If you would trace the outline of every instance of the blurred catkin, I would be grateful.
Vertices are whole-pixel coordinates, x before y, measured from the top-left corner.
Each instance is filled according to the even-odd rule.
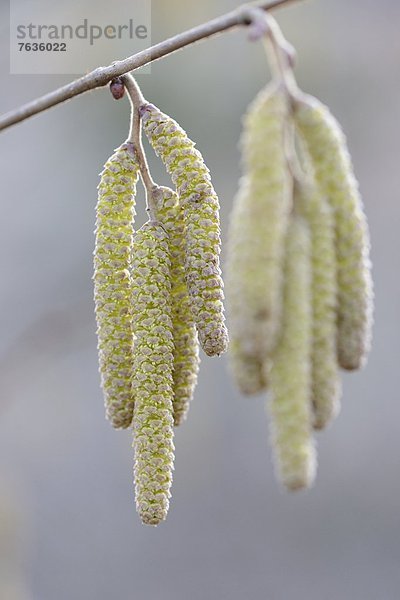
[[[170,238],[171,268],[171,311],[174,351],[173,387],[174,395],[173,405],[174,411],[174,425],[179,425],[185,420],[197,381],[199,366],[199,351],[197,333],[192,314],[185,276],[184,225],[182,209],[179,204],[178,195],[168,187],[158,186],[153,191],[153,198],[157,212],[157,217],[162,223]]]
[[[313,161],[316,178],[322,193],[327,197],[335,215],[338,289],[338,359],[341,367],[351,370],[362,367],[370,348],[372,319],[372,284],[369,255],[369,237],[368,228],[344,135],[339,125],[327,107],[311,96],[305,95],[297,102],[296,113],[296,121]]]
[[[154,525],[165,519],[168,511],[174,458],[173,429],[173,370],[174,352],[171,315],[171,291],[169,237],[160,222],[150,220],[134,235],[132,258],[132,313],[135,344],[132,389],[135,401],[133,424],[134,433],[136,506],[143,523]]]
[[[274,84],[263,89],[251,104],[244,118],[244,128],[241,142],[244,176],[241,180],[239,191],[234,202],[229,228],[226,273],[226,284],[230,335],[231,339],[230,354],[231,370],[238,386],[243,393],[254,393],[266,388],[264,364],[275,344],[279,332],[282,294],[282,275],[284,248],[292,190],[285,149],[284,138],[288,112],[288,102],[284,92]]]
[[[183,212],[185,227],[186,261],[186,279],[190,297],[192,310],[202,348],[210,356],[222,354],[227,349],[228,336],[224,321],[223,298],[223,285],[219,263],[220,248],[219,203],[218,198],[213,188],[208,170],[200,153],[184,131],[174,120],[149,103],[140,108],[145,132],[156,153],[160,156],[176,187]]]
[[[337,331],[336,322],[337,300],[337,279],[335,237],[335,226],[333,210],[326,198],[321,193],[313,178],[313,174],[310,169],[307,180],[296,186],[295,200],[308,223],[311,236],[312,296],[313,337],[312,342],[312,386],[313,424],[315,429],[322,429],[330,423],[337,415],[340,409],[340,399],[341,389],[337,356]]]
[[[232,208],[228,233],[227,257],[225,271],[226,293],[230,342],[228,352],[229,367],[234,381],[238,388],[243,394],[250,395],[258,393],[267,388],[266,371],[263,367],[266,356],[257,346],[258,333],[256,327],[257,314],[251,319],[252,311],[248,308],[258,291],[254,289],[254,280],[258,281],[264,275],[264,263],[260,271],[256,272],[253,255],[251,251],[251,246],[260,246],[264,242],[254,238],[251,221],[252,209],[252,199],[247,181],[242,180]],[[258,318],[261,328],[262,314]],[[268,290],[264,289],[264,301]],[[247,212],[248,218],[244,219]]]
[[[131,390],[133,338],[132,331],[130,285],[131,251],[135,210],[134,207],[138,168],[132,144],[127,143],[119,147],[106,163],[101,175],[98,191],[98,201],[96,209],[96,239],[94,255],[94,292],[101,382],[104,394],[107,417],[115,428],[127,428],[131,424],[133,412],[133,402]]]
[[[311,392],[311,353],[312,331],[311,288],[311,242],[307,223],[299,216],[293,213],[288,230],[285,263],[285,281],[283,299],[282,328],[279,341],[273,353],[270,374],[270,381],[272,394],[270,403],[271,421],[271,435],[275,456],[275,461],[278,478],[287,489],[294,490],[311,486],[315,477],[316,465],[315,447],[312,435]]]

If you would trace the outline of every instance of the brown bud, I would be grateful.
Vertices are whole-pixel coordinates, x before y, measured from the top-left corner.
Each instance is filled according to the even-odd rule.
[[[125,91],[125,87],[121,78],[117,77],[111,81],[109,86],[110,90],[111,93],[114,99],[117,100],[121,99],[124,95]]]

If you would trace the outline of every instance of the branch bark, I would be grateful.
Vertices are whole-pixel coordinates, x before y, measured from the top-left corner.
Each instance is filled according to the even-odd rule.
[[[250,23],[247,11],[249,7],[245,5],[231,12],[174,36],[138,53],[104,67],[99,67],[82,77],[74,81],[7,113],[0,117],[0,131],[12,126],[46,110],[86,92],[106,85],[113,79],[175,52],[187,46],[240,26],[245,26]],[[253,5],[258,8],[267,11],[295,0],[264,0]]]

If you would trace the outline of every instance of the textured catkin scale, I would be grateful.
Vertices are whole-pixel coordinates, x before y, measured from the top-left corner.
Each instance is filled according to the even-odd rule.
[[[239,190],[234,202],[229,228],[226,273],[226,288],[230,338],[230,360],[233,376],[242,393],[253,393],[261,391],[266,385],[263,366],[275,344],[279,330],[282,286],[282,268],[285,238],[291,201],[291,181],[284,149],[284,130],[288,112],[287,97],[276,85],[268,86],[260,92],[250,106],[244,120],[244,129],[241,143],[245,176],[241,179]]]
[[[350,370],[357,369],[363,366],[370,348],[371,338],[373,294],[372,289],[371,267],[369,257],[369,237],[368,228],[344,135],[339,125],[327,108],[316,99],[310,96],[303,96],[297,105],[296,121],[313,161],[317,181],[321,189],[322,194],[326,195],[335,214],[337,265],[338,289],[338,358],[340,366]]]
[[[150,220],[134,236],[132,257],[132,313],[135,342],[134,363],[132,381],[132,389],[135,400],[133,423],[134,435],[135,463],[134,467],[135,475],[136,503],[138,512],[144,524],[156,525],[165,519],[168,511],[174,459],[173,428],[173,371],[174,351],[171,314],[171,291],[169,237],[160,222]]]
[[[294,213],[289,226],[287,240],[285,264],[285,281],[283,298],[282,329],[279,341],[273,353],[270,373],[271,397],[270,405],[271,421],[271,437],[274,450],[277,475],[282,484],[289,490],[295,490],[311,486],[315,477],[316,465],[315,447],[312,434],[311,387],[311,353],[312,331],[311,288],[311,244],[308,226],[302,218]]]
[[[140,111],[146,134],[155,151],[162,159],[177,189],[183,211],[185,227],[186,265],[186,278],[193,314],[202,348],[208,356],[219,355],[226,351],[228,343],[228,334],[224,323],[223,294],[223,285],[219,263],[219,257],[221,248],[219,218],[219,200],[213,188],[208,170],[200,153],[184,131],[175,121],[150,104],[141,106]]]
[[[96,239],[94,255],[94,292],[101,382],[104,394],[107,417],[115,428],[127,428],[131,424],[133,412],[133,400],[131,390],[133,339],[132,329],[130,287],[131,248],[134,231],[134,204],[138,174],[138,168],[132,144],[123,144],[110,158],[105,165],[98,188],[98,201],[96,209]]]
[[[336,417],[340,409],[340,399],[341,389],[337,356],[337,329],[336,325],[337,303],[337,277],[335,239],[335,223],[333,211],[326,197],[321,194],[319,188],[312,179],[313,175],[309,173],[310,180],[302,186],[296,186],[295,201],[308,223],[311,235],[312,295],[313,338],[312,343],[312,384],[313,424],[315,429],[323,429]]]
[[[177,427],[185,420],[197,381],[199,366],[199,347],[196,328],[194,322],[185,276],[184,226],[182,210],[179,204],[178,195],[168,187],[158,186],[153,190],[153,198],[157,211],[157,217],[162,223],[169,236],[170,242],[171,268],[171,314],[173,331],[174,351],[173,387],[174,395],[173,405],[174,411],[174,423]]]

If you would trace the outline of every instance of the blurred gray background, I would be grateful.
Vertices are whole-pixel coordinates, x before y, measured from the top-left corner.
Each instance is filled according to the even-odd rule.
[[[297,77],[302,88],[327,102],[347,133],[371,228],[376,296],[374,347],[367,367],[362,373],[345,376],[342,413],[332,427],[318,436],[319,472],[316,485],[310,492],[290,496],[280,490],[273,476],[263,398],[241,398],[228,379],[225,360],[203,358],[199,384],[187,423],[176,434],[176,467],[171,508],[167,522],[156,528],[142,526],[134,510],[131,433],[114,431],[105,420],[98,373],[91,281],[94,219],[98,173],[111,151],[127,137],[128,101],[115,102],[106,89],[89,93],[0,134],[1,168],[0,287],[0,521],[15,525],[1,528],[0,557],[27,591],[2,597],[41,600],[188,600],[221,599],[316,600],[397,600],[400,596],[400,452],[399,351],[400,347],[398,254],[400,249],[399,154],[400,57],[400,4],[395,0],[361,1],[308,0],[274,12],[298,54]],[[262,46],[247,42],[246,31],[237,31],[188,49],[154,64],[151,73],[137,77],[147,98],[177,119],[197,142],[213,174],[222,207],[223,236],[239,174],[237,145],[242,112],[269,77]],[[236,0],[202,1],[152,0],[152,37],[154,42],[236,7]],[[5,1],[0,7],[2,90],[0,104],[1,113],[71,80],[66,76],[8,76],[8,9]],[[168,181],[158,160],[151,154],[151,167],[160,183]],[[96,3],[85,3],[89,15]]]

